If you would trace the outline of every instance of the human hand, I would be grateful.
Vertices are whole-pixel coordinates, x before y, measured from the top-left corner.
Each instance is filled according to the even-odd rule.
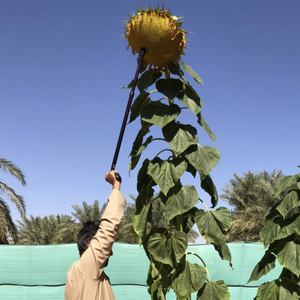
[[[116,173],[118,173],[117,171],[113,170],[111,171],[105,175],[105,180],[112,185],[113,189],[117,189],[120,190],[120,188],[121,182],[118,181],[116,177]]]

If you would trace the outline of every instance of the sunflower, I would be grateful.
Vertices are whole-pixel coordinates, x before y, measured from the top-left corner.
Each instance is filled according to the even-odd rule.
[[[186,31],[182,30],[181,27],[183,22],[178,22],[179,18],[175,16],[172,16],[170,10],[167,10],[155,8],[155,9],[150,8],[146,10],[139,9],[136,16],[129,16],[132,18],[127,23],[125,37],[128,41],[128,48],[131,47],[134,54],[139,52],[142,47],[146,49],[146,53],[144,59],[148,64],[162,68],[167,66],[172,61],[177,63],[180,58],[186,43],[185,35]]]

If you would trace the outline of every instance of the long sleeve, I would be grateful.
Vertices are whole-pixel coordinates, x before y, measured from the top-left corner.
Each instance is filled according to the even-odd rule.
[[[90,246],[84,253],[81,257],[79,261],[80,261],[79,271],[89,278],[99,278],[104,267],[111,254],[111,250],[116,237],[117,233],[119,229],[120,222],[124,213],[126,203],[123,195],[119,190],[113,189],[109,197],[107,206],[101,220],[99,228],[96,234],[93,238]]]

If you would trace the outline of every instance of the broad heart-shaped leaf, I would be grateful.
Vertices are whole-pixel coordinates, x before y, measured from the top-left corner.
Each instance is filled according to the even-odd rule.
[[[203,177],[205,178],[201,178],[201,188],[205,191],[211,196],[211,200],[212,208],[213,208],[217,205],[218,201],[218,193],[215,185],[212,180],[210,175],[207,175]]]
[[[148,170],[147,174],[151,176],[164,194],[166,195],[171,187],[173,187],[180,178],[183,175],[187,168],[187,162],[182,158],[176,158],[173,160],[168,161],[164,161],[158,157],[157,157],[149,163]]]
[[[130,115],[129,122],[130,123],[136,119],[141,113],[144,106],[145,106],[150,102],[150,98],[148,97],[150,93],[143,91],[136,97],[136,98],[131,107],[131,111]]]
[[[277,197],[280,193],[284,191],[294,183],[300,178],[300,174],[295,174],[297,175],[289,176],[282,176],[277,180],[275,184],[277,191],[275,197]]]
[[[190,163],[199,173],[202,178],[208,175],[214,167],[218,164],[220,159],[220,155],[219,150],[213,147],[205,146],[203,147],[198,144],[197,145],[193,145],[188,148],[185,154],[185,155],[187,159]]]
[[[277,258],[278,261],[281,265],[289,270],[297,276],[299,276],[300,274],[300,245],[296,243],[293,241],[287,243],[283,249],[283,250],[278,253]]]
[[[204,285],[206,278],[207,273],[205,268],[196,264],[192,264],[187,261],[177,269],[176,274],[179,270],[180,273],[175,275],[175,278],[173,279],[172,288],[175,291],[177,300],[183,300],[188,298],[192,293],[196,292]]]
[[[140,209],[136,211],[133,222],[133,227],[136,233],[138,234],[139,238],[139,244],[141,245],[143,241],[143,238],[146,233],[147,221],[148,216],[150,207],[151,207],[150,202],[149,202]]]
[[[263,284],[259,286],[255,300],[299,300],[299,296],[298,296],[295,288],[291,287],[291,285],[287,284],[284,282],[280,282],[276,280],[269,282]]]
[[[216,141],[216,138],[214,133],[213,133],[208,125],[202,116],[201,112],[197,115],[198,119],[198,124],[203,127],[206,132],[213,141]]]
[[[158,126],[162,128],[163,127],[172,121],[179,115],[181,111],[180,107],[174,104],[168,105],[166,105],[158,101],[159,102],[151,102],[145,107],[144,108],[141,114],[141,116],[142,120],[147,122]]]
[[[155,260],[174,267],[174,262],[179,261],[185,253],[188,244],[188,240],[187,235],[183,232],[178,231],[173,235],[164,235],[159,233],[155,233],[149,238],[147,246],[148,251],[152,255]]]
[[[198,141],[197,132],[197,130],[192,126],[188,125],[184,125],[177,122],[176,123],[173,121],[166,125],[162,129],[164,137],[169,144],[175,155],[175,156],[179,156],[182,153],[189,147],[192,145],[196,145]]]
[[[295,215],[290,218],[284,220],[282,216],[278,216],[268,222],[265,226],[260,232],[259,234],[265,248],[276,240],[280,240],[285,238],[293,234],[297,227],[298,229],[300,225],[300,217],[298,213],[297,215]]]
[[[194,186],[190,185],[183,186],[179,185],[172,189],[168,195],[167,194],[167,199],[165,205],[165,210],[166,218],[169,220],[173,219],[175,216],[180,215],[188,211],[194,207],[197,204],[199,197],[198,193]],[[162,197],[162,201],[164,202],[164,200]]]
[[[298,195],[296,191],[292,191],[285,196],[285,197],[277,207],[277,211],[279,211],[281,215],[285,218],[288,213],[294,208],[298,206],[300,206],[300,202],[298,199]]]
[[[153,84],[161,77],[162,73],[151,69],[149,70],[148,70],[141,75],[137,82],[137,86],[140,91],[141,92],[148,88],[149,87]]]
[[[189,66],[182,62],[181,61],[180,66],[192,76],[196,82],[202,85],[203,85],[203,82],[199,75]]]
[[[250,278],[247,283],[248,284],[249,282],[257,280],[268,273],[273,269],[275,268],[275,266],[276,256],[272,253],[268,251],[266,251],[264,256],[263,257],[260,261],[254,268],[250,277]]]
[[[177,97],[180,101],[196,115],[198,115],[200,112],[202,108],[202,102],[199,96],[196,91],[192,88],[188,82],[187,81],[184,85],[184,89]]]
[[[197,296],[197,300],[230,300],[231,296],[226,285],[225,284],[223,280],[220,280],[216,282],[210,281],[207,283],[205,283],[203,287],[198,291]]]
[[[199,230],[200,234],[208,241],[212,243],[222,259],[229,261],[231,266],[231,256],[230,251],[225,241],[225,235],[231,224],[231,214],[229,210],[225,207],[221,207],[214,211],[209,210],[206,212],[202,209],[197,212],[195,216],[195,221]]]
[[[167,79],[161,79],[156,82],[156,88],[158,91],[159,92],[163,94],[170,100],[174,99],[183,89],[183,81],[179,80],[180,79],[169,78]]]

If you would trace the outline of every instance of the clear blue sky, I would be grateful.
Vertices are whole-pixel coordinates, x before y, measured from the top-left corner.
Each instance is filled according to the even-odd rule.
[[[122,39],[124,21],[138,6],[146,8],[150,1],[113,0],[107,1],[51,0],[13,0],[0,2],[0,94],[1,128],[0,156],[12,161],[22,169],[26,176],[27,186],[23,187],[9,175],[0,174],[2,180],[12,187],[25,198],[28,215],[70,214],[72,210],[71,204],[91,203],[97,198],[103,205],[110,191],[110,187],[104,180],[104,175],[110,168],[130,90],[120,89],[133,79],[136,68],[136,59],[127,48],[127,40]],[[298,173],[300,141],[299,137],[300,53],[300,0],[266,0],[262,1],[220,0],[193,0],[179,1],[164,1],[165,8],[170,7],[172,14],[186,17],[183,28],[193,33],[187,36],[190,41],[183,61],[197,71],[204,81],[203,87],[193,83],[203,101],[203,116],[217,137],[217,143],[210,140],[202,128],[198,127],[199,144],[217,147],[221,154],[221,161],[213,171],[212,176],[220,194],[234,173],[241,175],[246,171],[258,172],[279,169],[286,175]],[[117,165],[117,169],[123,177],[122,191],[130,203],[129,194],[136,194],[136,177],[138,168],[128,176],[129,155],[134,138],[139,129],[139,121],[127,126]],[[199,179],[190,177],[189,183],[195,185],[200,192]],[[141,158],[152,157],[156,149],[150,149]],[[13,219],[19,219],[19,215],[11,205]],[[209,204],[208,198],[203,193],[203,199]]]

